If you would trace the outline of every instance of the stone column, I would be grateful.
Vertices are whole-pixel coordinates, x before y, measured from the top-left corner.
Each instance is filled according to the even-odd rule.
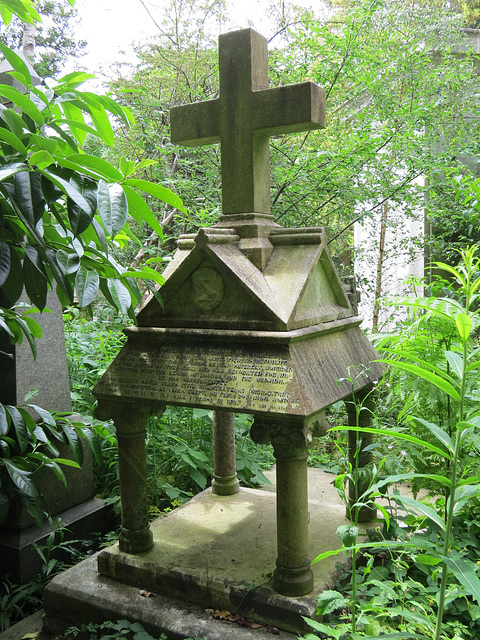
[[[273,445],[276,462],[277,550],[277,559],[273,579],[274,590],[286,596],[299,596],[309,594],[313,588],[313,576],[308,555],[308,523],[309,519],[308,504],[307,459],[308,455],[307,438],[303,425],[303,418],[298,422],[286,419],[282,425],[282,418],[274,425],[266,423],[263,418],[255,421],[252,430],[252,438],[255,442],[264,443],[270,439]]]
[[[214,458],[214,476],[212,482],[212,493],[219,495],[232,495],[238,492],[240,487],[236,472],[235,426],[234,425],[234,413],[230,411],[220,410],[215,410],[213,413],[213,436]]]
[[[347,518],[350,518],[352,508],[359,498],[368,488],[371,482],[371,475],[370,466],[372,462],[372,452],[364,449],[373,443],[373,435],[368,433],[348,431],[348,453],[353,475],[357,477],[357,483],[349,482],[348,497]],[[372,423],[373,400],[371,388],[354,393],[356,398],[351,398],[345,401],[349,426],[370,427]],[[355,518],[359,522],[366,522],[374,520],[377,516],[377,510],[373,507],[364,506],[359,508]]]
[[[166,406],[150,403],[139,403],[119,401],[100,401],[96,411],[96,416],[100,419],[113,419],[117,431],[119,462],[119,474],[121,505],[121,517],[122,521],[119,539],[119,549],[127,553],[136,554],[150,549],[153,545],[153,538],[149,523],[146,475],[146,457],[145,440],[147,419],[152,415],[161,415]]]

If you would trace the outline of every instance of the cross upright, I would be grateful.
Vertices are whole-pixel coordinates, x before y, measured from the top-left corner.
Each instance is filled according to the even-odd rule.
[[[219,36],[219,72],[220,86],[219,97],[215,99],[171,108],[171,142],[188,146],[195,146],[221,143],[222,202],[223,214],[270,213],[270,168],[269,137],[280,134],[311,130],[325,127],[325,94],[323,88],[310,82],[268,89],[268,64],[267,39],[251,29],[244,29]]]

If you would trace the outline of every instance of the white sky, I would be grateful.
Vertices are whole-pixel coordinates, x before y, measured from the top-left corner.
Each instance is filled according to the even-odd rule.
[[[119,52],[123,49],[127,52],[132,50],[132,42],[139,43],[158,33],[158,29],[139,0],[76,0],[75,5],[82,20],[76,34],[88,42],[87,55],[79,60],[79,64],[98,76],[101,76],[101,67],[121,59]],[[256,29],[266,37],[270,35],[268,21],[264,14],[269,0],[226,0],[228,14],[235,29],[250,26],[249,20]],[[154,19],[160,25],[169,5],[169,0],[144,0]],[[294,4],[308,7],[323,5],[322,0],[294,0]]]

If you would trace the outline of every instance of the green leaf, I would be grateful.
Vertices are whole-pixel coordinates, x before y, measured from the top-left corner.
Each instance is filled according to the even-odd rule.
[[[23,143],[14,133],[7,129],[0,127],[0,140],[6,143],[14,149],[21,155],[26,158],[28,154],[28,150]]]
[[[3,463],[14,485],[19,489],[21,493],[34,499],[37,495],[37,490],[31,478],[31,473],[28,471],[20,467],[11,460],[7,459],[3,459]]]
[[[100,180],[98,186],[97,198],[98,202],[98,208],[101,219],[108,233],[112,239],[122,230],[127,220],[128,210],[128,204],[126,196],[122,187],[119,183],[108,184]]]
[[[80,266],[80,258],[76,252],[72,252],[68,253],[62,249],[57,250],[57,261],[62,271],[65,275],[69,275],[77,272]]]
[[[9,244],[0,239],[0,287],[6,281],[10,272],[11,264],[11,253]]]
[[[87,206],[81,205],[69,199],[67,203],[68,214],[72,230],[76,237],[85,231],[92,222],[96,211],[97,203],[97,183],[90,178],[82,176],[75,176],[70,179],[70,183],[82,197]]]
[[[35,404],[28,404],[28,406],[38,413],[42,420],[45,424],[51,427],[56,427],[56,422],[54,418],[50,412],[42,408]]]
[[[67,424],[60,425],[68,441],[73,454],[75,459],[80,466],[83,462],[83,449],[81,441],[77,432],[75,429]]]
[[[83,265],[81,265],[75,277],[75,284],[79,307],[83,307],[87,306],[94,300],[97,295],[99,287],[99,276],[96,271],[89,269]]]
[[[8,85],[0,84],[0,95],[6,98],[18,107],[36,123],[39,127],[43,127],[45,123],[44,118],[42,114],[35,105],[30,98],[26,96],[16,89]]]
[[[430,520],[436,524],[442,531],[445,531],[445,523],[442,519],[432,507],[426,505],[421,502],[407,496],[403,496],[396,494],[391,495],[391,499],[395,500],[405,506],[408,506],[424,515]]]
[[[163,239],[163,230],[151,208],[141,195],[140,195],[130,187],[124,184],[123,187],[127,198],[129,209],[129,214],[141,225],[145,223],[156,232],[159,237]]]
[[[62,165],[84,173],[98,179],[102,179],[107,182],[120,182],[124,179],[122,173],[119,171],[108,162],[98,157],[85,154],[73,154],[68,156],[64,161],[59,161]]]
[[[28,445],[28,430],[24,420],[22,416],[17,407],[10,405],[6,405],[6,409],[10,415],[15,431],[18,443],[20,448],[20,452],[23,453]]]
[[[126,286],[118,279],[108,279],[107,284],[110,294],[115,306],[123,315],[127,314],[130,307],[132,303],[131,295]]]
[[[78,188],[73,184],[71,182],[56,174],[52,170],[46,169],[41,173],[45,176],[73,201],[76,205],[86,212],[90,211],[91,207],[89,203]]]
[[[99,108],[90,107],[89,111],[96,130],[100,138],[109,146],[113,146],[114,140],[114,133],[110,122],[107,113],[102,106],[98,104]]]
[[[412,419],[426,427],[442,444],[446,447],[449,452],[453,454],[454,450],[454,445],[450,437],[446,432],[436,425],[423,419],[413,415]]]
[[[0,182],[20,172],[24,172],[28,171],[28,167],[24,163],[17,162],[8,164],[0,166]]]
[[[176,209],[180,210],[184,210],[183,203],[179,196],[170,190],[155,183],[140,179],[131,178],[124,181],[124,184],[134,187],[156,197]]]
[[[339,609],[349,606],[349,600],[339,592],[334,590],[326,590],[321,592],[317,598],[317,615],[325,615]]]
[[[41,183],[41,175],[33,172],[20,172],[15,175],[15,182],[14,201],[20,212],[27,222],[34,228],[43,216],[45,209],[45,200],[43,194]]]
[[[0,436],[3,436],[7,434],[9,430],[9,426],[8,415],[5,409],[5,407],[1,402],[0,404]]]
[[[406,371],[426,380],[443,391],[453,399],[459,403],[460,399],[459,393],[455,387],[437,374],[433,373],[418,366],[403,362],[384,359],[380,359],[375,362],[382,362],[400,370]]]
[[[452,457],[443,450],[432,444],[426,441],[406,433],[381,429],[361,427],[345,426],[339,426],[329,429],[329,431],[350,431],[370,433],[375,435],[391,437],[402,440],[405,440],[414,443],[443,457],[449,459]]]
[[[1,43],[0,44],[0,50],[6,59],[10,64],[14,70],[18,72],[24,78],[23,83],[26,87],[32,86],[32,80],[31,75],[27,66],[23,59],[14,52],[13,50]]]
[[[474,597],[480,606],[480,581],[475,572],[475,564],[457,557],[455,558],[442,556],[443,561],[452,572],[456,578],[462,585],[466,589],[468,593]]]
[[[302,616],[306,623],[310,626],[316,631],[320,632],[326,635],[327,638],[334,638],[335,640],[339,640],[344,634],[344,629],[341,627],[338,629],[330,625],[324,624],[308,618]],[[306,640],[316,640],[318,636],[313,634],[309,634],[306,636],[302,636],[302,638],[306,638]]]
[[[49,152],[45,150],[34,151],[30,157],[29,160],[31,166],[37,166],[41,170],[42,170],[55,163],[55,160]]]
[[[339,536],[343,545],[346,546],[350,546],[354,545],[356,540],[358,536],[359,531],[358,527],[353,525],[345,524],[337,527],[336,532]]]
[[[470,335],[472,328],[472,321],[469,315],[462,313],[458,313],[455,318],[456,325],[460,336],[463,341],[467,341]]]
[[[48,279],[41,259],[35,248],[28,244],[25,248],[25,255],[23,267],[23,275],[26,291],[29,298],[41,311],[46,307],[46,300],[48,288]]]

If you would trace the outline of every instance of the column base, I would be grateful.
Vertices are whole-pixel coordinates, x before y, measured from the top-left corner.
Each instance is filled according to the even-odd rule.
[[[346,518],[350,520],[352,513],[352,511],[356,511],[355,517],[350,521],[361,523],[371,522],[377,520],[378,512],[376,507],[363,506],[361,507],[354,507],[350,509],[347,507],[345,512]]]
[[[226,476],[222,476],[214,475],[212,482],[212,492],[217,495],[233,495],[239,492],[240,488],[239,480],[236,475]]]
[[[313,590],[313,574],[309,563],[302,567],[294,568],[283,567],[279,566],[277,561],[277,567],[274,572],[273,577],[273,588],[279,593],[286,596],[301,596],[306,595]]]
[[[127,529],[121,527],[119,538],[119,547],[120,551],[131,554],[138,554],[147,551],[153,547],[153,535],[149,526],[138,530]]]

